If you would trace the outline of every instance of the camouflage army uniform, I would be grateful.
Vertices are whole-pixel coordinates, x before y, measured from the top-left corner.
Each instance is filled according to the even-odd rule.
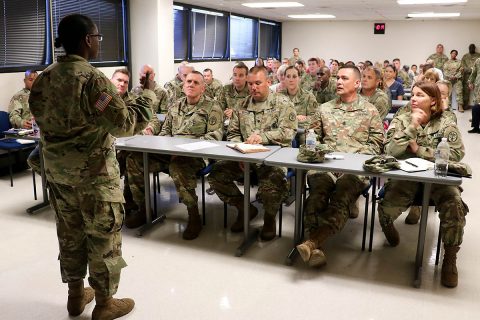
[[[443,114],[435,118],[431,118],[426,126],[415,129],[411,124],[411,113],[406,113],[393,120],[387,133],[387,141],[385,147],[386,153],[400,159],[412,157],[419,157],[434,162],[434,152],[442,137],[446,137],[450,147],[450,161],[460,161],[464,155],[464,148],[459,130],[454,122]],[[462,241],[465,216],[468,211],[461,198],[459,186],[438,185],[432,184],[431,197],[439,213],[442,238],[445,245],[450,246],[460,245]],[[385,184],[385,196],[379,205],[379,219],[382,225],[392,224],[400,214],[410,206],[422,184],[417,182],[408,181],[390,180]],[[412,154],[407,148],[410,140],[415,140],[419,146],[418,153]]]
[[[378,88],[377,88],[374,93],[373,95],[368,97],[360,94],[360,95],[377,108],[379,115],[381,120],[385,119],[389,111],[391,106],[390,104],[390,100],[388,96],[385,92]]]
[[[475,54],[466,53],[462,58],[463,76],[462,80],[463,84],[463,90],[464,106],[467,106],[471,104],[469,104],[470,91],[468,84],[469,78],[472,72],[473,66],[475,62],[479,57],[480,59],[480,53],[473,53]]]
[[[383,146],[384,133],[382,124],[377,109],[363,98],[359,97],[351,104],[343,103],[338,99],[322,104],[317,110],[311,127],[314,128],[320,142],[327,145],[334,151],[367,154],[381,154]],[[305,227],[310,230],[310,234],[316,229],[327,226],[334,232],[342,230],[349,217],[349,208],[354,204],[364,188],[368,185],[369,178],[348,174],[337,174],[320,172],[311,170],[307,174],[308,183],[310,187],[310,194],[306,201],[305,208]]]
[[[110,297],[117,291],[120,276],[120,270],[127,265],[121,255],[121,229],[124,217],[123,198],[121,190],[118,164],[115,157],[114,136],[132,135],[135,130],[144,127],[152,116],[151,105],[155,98],[154,93],[148,90],[136,100],[136,104],[126,108],[115,87],[107,77],[88,63],[84,58],[74,55],[58,57],[58,62],[50,66],[41,73],[34,83],[29,100],[30,108],[41,129],[41,138],[45,168],[50,190],[52,204],[56,213],[57,235],[59,239],[61,275],[64,282],[72,282],[85,278],[89,266],[89,282],[94,291]]]
[[[15,94],[11,99],[8,108],[9,115],[9,119],[11,124],[14,128],[23,128],[23,122],[27,120],[31,120],[32,116],[29,108],[28,99],[31,91],[25,88]]]
[[[188,105],[186,97],[182,98],[173,106],[169,110],[166,117],[165,122],[159,135],[164,136],[212,140],[221,140],[223,136],[223,113],[217,102],[202,96],[197,105]],[[195,191],[197,183],[196,173],[204,167],[204,162],[202,158],[176,157],[172,160],[170,155],[149,154],[149,172],[155,172],[168,169],[170,175],[174,182],[181,201],[189,208],[196,207],[198,202],[198,198]],[[140,153],[132,153],[127,159],[127,167],[128,181],[134,202],[141,212],[145,212],[145,191],[144,186],[143,155]]]
[[[184,92],[183,91],[183,81],[182,81],[176,77],[175,78],[165,84],[164,87],[166,89],[168,96],[168,105],[170,106],[174,104],[181,98],[185,96]]]
[[[454,60],[450,59],[444,64],[443,68],[444,78],[451,82],[453,90],[456,94],[456,100],[460,110],[463,106],[463,88],[462,86],[463,68],[460,60]]]
[[[167,90],[166,90],[157,84],[155,84],[155,87],[154,92],[157,98],[154,104],[154,105],[153,109],[155,113],[159,113],[164,114],[168,111],[169,103],[169,99]],[[136,95],[140,95],[143,91],[143,89],[141,85],[138,85],[130,91]]]
[[[402,69],[398,71],[398,76],[403,82],[402,84],[404,88],[410,88],[412,84],[411,83],[410,77],[409,77],[407,72],[406,72]]]
[[[319,105],[320,105],[334,99],[338,97],[336,93],[336,78],[335,78],[330,77],[328,85],[324,88],[314,88],[313,92]]]
[[[480,104],[480,58],[475,61],[475,62],[472,69],[472,72],[468,80],[468,83],[474,85],[473,103],[476,104]]]
[[[219,98],[222,93],[223,86],[221,82],[219,80],[215,79],[214,78],[211,84],[206,84],[205,89],[205,95],[213,100],[219,100]]]
[[[316,80],[316,75],[312,77],[309,73],[305,72],[304,73],[301,77],[300,86],[304,90],[312,92],[314,89],[315,84]]]
[[[429,60],[433,60],[434,64],[434,67],[439,69],[443,71],[443,67],[446,61],[450,60],[449,59],[445,54],[441,54],[435,53],[433,54],[432,54],[426,59]]]
[[[295,63],[300,60],[305,61],[299,56],[297,59],[295,56],[291,56],[289,59],[289,65],[291,66],[295,66]]]
[[[246,98],[249,94],[248,86],[246,84],[242,91],[238,92],[236,90],[233,84],[232,83],[223,86],[222,92],[219,98],[218,99],[220,105],[223,110],[230,108],[235,109],[237,105],[238,104]]]
[[[250,96],[234,111],[227,133],[227,140],[234,142],[243,142],[257,130],[262,139],[262,145],[279,145],[283,147],[290,146],[296,132],[297,124],[296,114],[292,103],[283,95],[270,92],[265,102],[255,103]],[[280,207],[281,203],[288,193],[288,187],[285,177],[286,169],[278,167],[272,167],[261,164],[250,165],[251,171],[257,174],[259,186],[257,197],[262,201],[266,216],[275,216]],[[231,205],[238,205],[243,199],[243,195],[233,181],[243,178],[243,173],[238,163],[230,161],[217,161],[208,178],[209,183],[221,200]]]
[[[455,123],[457,123],[457,118],[455,114],[455,113],[450,110],[444,110],[443,113],[442,117],[442,121],[446,121],[450,122],[451,121]],[[406,105],[398,109],[394,116],[394,118],[396,118],[406,113],[411,113],[412,109],[411,108],[411,102],[409,101]]]

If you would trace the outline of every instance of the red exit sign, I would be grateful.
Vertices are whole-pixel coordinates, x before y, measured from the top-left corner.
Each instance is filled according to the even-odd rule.
[[[385,23],[374,23],[374,34],[385,34],[385,30],[386,26]]]

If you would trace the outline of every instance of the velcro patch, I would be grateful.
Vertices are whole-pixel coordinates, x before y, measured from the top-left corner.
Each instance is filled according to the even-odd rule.
[[[112,96],[104,92],[103,91],[95,104],[95,108],[101,112],[103,112],[108,105],[111,100],[112,100]]]

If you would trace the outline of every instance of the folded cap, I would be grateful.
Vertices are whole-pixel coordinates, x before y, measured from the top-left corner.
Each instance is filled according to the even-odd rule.
[[[380,173],[389,171],[394,169],[398,169],[400,168],[400,164],[396,158],[392,156],[386,155],[377,155],[365,161],[363,165],[363,168],[367,171],[376,173]]]
[[[325,158],[325,155],[334,151],[331,148],[324,144],[317,144],[313,150],[308,149],[305,145],[301,145],[300,148],[299,152],[297,156],[297,161],[301,162],[312,163],[319,163],[323,162]]]
[[[448,166],[448,172],[451,172],[460,175],[464,177],[471,177],[472,175],[472,171],[471,167],[467,164],[462,162],[457,162],[449,161]]]

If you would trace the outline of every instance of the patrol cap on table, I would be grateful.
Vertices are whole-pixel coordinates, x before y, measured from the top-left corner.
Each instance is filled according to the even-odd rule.
[[[297,156],[297,161],[301,162],[312,163],[320,163],[324,161],[326,153],[327,154],[333,152],[333,151],[328,145],[322,144],[317,144],[313,150],[308,149],[305,145],[301,145],[300,148],[299,152]]]
[[[396,158],[392,156],[388,155],[376,155],[369,159],[364,162],[363,167],[366,171],[377,173],[380,173],[389,171],[394,169],[398,169],[400,168],[400,164]]]

